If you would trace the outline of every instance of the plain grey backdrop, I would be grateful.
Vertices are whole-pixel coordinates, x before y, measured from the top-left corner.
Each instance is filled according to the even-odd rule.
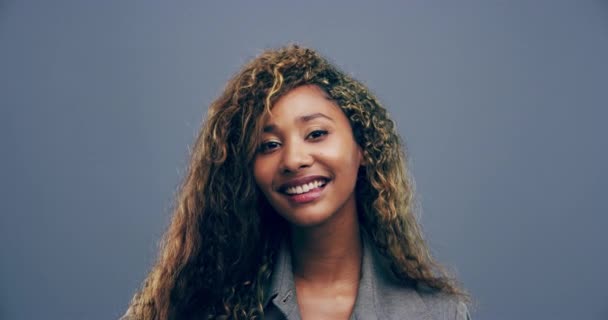
[[[608,3],[604,1],[316,1],[248,1],[207,3],[202,1],[4,1],[0,1],[0,192],[0,319],[114,319],[121,315],[155,259],[158,241],[169,220],[174,193],[185,171],[189,150],[209,104],[241,65],[264,49],[294,42],[317,49],[351,75],[367,84],[388,108],[406,142],[422,209],[421,221],[436,258],[452,268],[475,298],[474,319],[608,319],[608,235],[607,184],[608,50]]]

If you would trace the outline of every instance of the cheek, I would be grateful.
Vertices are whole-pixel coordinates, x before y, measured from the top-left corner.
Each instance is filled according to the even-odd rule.
[[[272,178],[272,173],[267,162],[260,159],[255,159],[253,167],[253,173],[256,184],[263,190],[271,184]]]
[[[262,172],[262,168],[260,166],[259,161],[256,160],[254,163],[253,167],[253,171],[254,179],[257,185],[260,186],[262,185],[262,181],[261,180],[263,176]]]
[[[341,171],[349,172],[354,170],[357,171],[361,163],[361,154],[357,145],[354,145],[350,143],[340,143],[322,153],[322,156],[327,159],[333,163],[335,167]]]

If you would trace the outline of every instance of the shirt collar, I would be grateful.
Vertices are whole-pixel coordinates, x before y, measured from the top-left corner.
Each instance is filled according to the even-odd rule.
[[[363,250],[361,270],[361,274],[356,301],[351,319],[377,320],[379,318],[386,318],[386,314],[391,314],[396,311],[405,317],[407,315],[413,319],[428,312],[427,307],[415,290],[410,288],[406,289],[395,280],[391,275],[387,264],[374,247],[373,242],[366,233],[362,232],[362,242]],[[266,310],[271,302],[289,319],[300,319],[295,289],[295,284],[293,276],[291,256],[287,240],[283,240],[280,244],[274,266],[270,284],[264,304]]]
[[[299,313],[297,310],[297,300],[295,294],[295,285],[292,268],[291,256],[287,241],[283,240],[280,244],[277,252],[277,256],[274,265],[270,284],[264,303],[265,309],[267,309],[270,302],[281,311],[287,317],[295,310],[299,318]]]
[[[376,285],[376,275],[374,263],[373,243],[368,239],[367,235],[364,231],[362,234],[362,243],[363,249],[361,269],[361,276],[358,289],[357,297],[355,303],[352,319],[362,319],[377,320],[377,312]]]

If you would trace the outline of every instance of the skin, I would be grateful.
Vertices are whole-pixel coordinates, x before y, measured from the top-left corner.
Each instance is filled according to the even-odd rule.
[[[355,189],[357,173],[363,163],[362,150],[354,139],[349,121],[339,107],[317,86],[309,85],[293,89],[276,102],[270,115],[264,120],[263,142],[254,160],[254,175],[256,182],[274,209],[291,224],[291,240],[292,262],[298,303],[302,319],[348,319],[352,313],[356,298],[360,276],[362,251],[356,207]],[[291,179],[311,175],[327,176],[330,180],[316,200],[304,204],[291,201],[282,193],[278,191],[278,187]]]

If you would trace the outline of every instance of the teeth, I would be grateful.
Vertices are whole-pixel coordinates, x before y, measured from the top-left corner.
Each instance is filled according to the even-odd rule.
[[[314,189],[322,186],[326,183],[325,182],[320,180],[317,180],[306,184],[294,187],[290,187],[285,190],[286,193],[291,195],[296,194],[300,194],[308,192]]]

